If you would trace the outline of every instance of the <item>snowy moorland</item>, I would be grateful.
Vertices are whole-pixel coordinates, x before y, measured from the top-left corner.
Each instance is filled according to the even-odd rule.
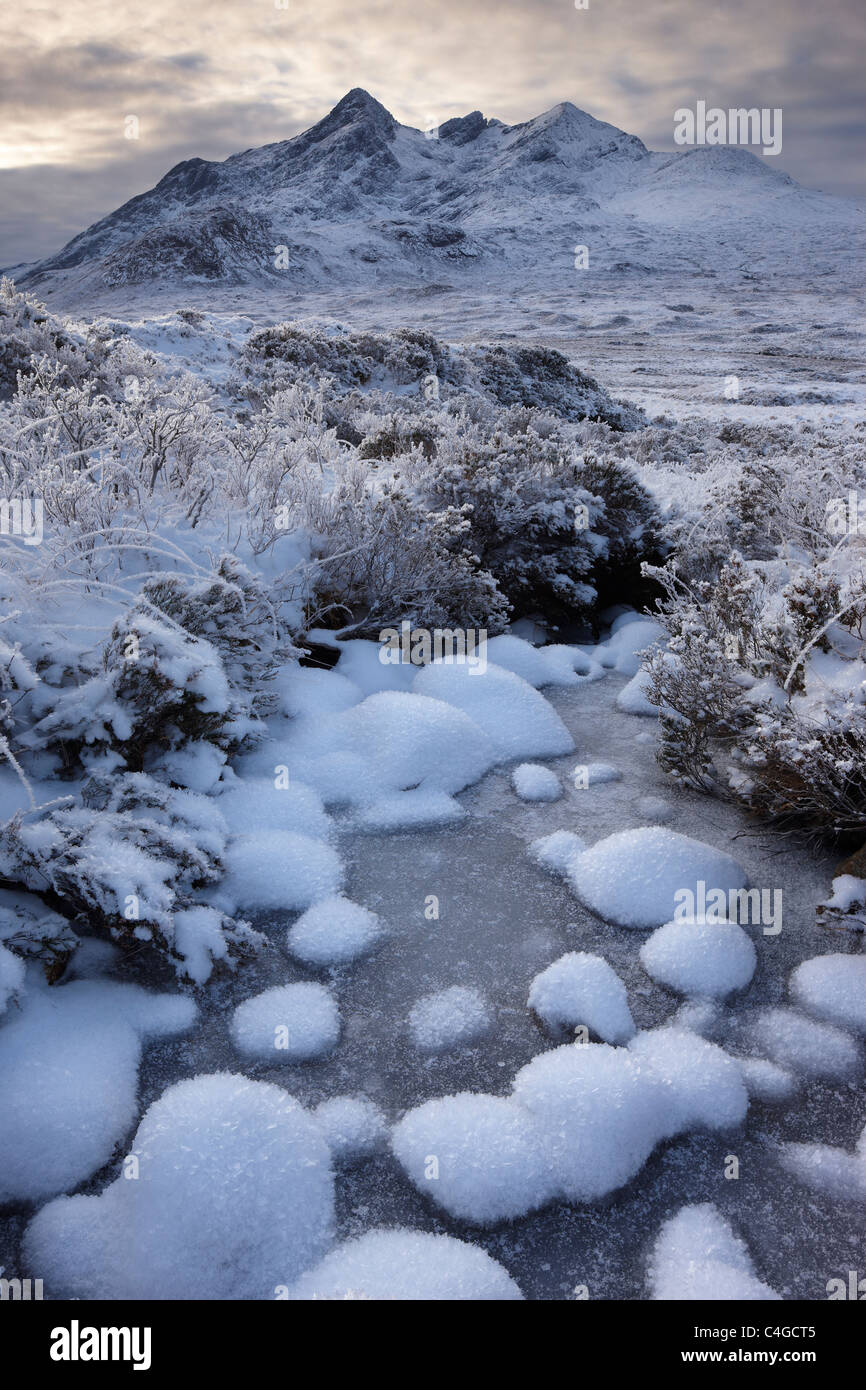
[[[866,416],[856,401],[775,401],[766,375],[749,402],[685,405],[668,379],[664,411],[553,338],[436,336],[426,327],[350,328],[331,315],[264,323],[260,314],[188,307],[142,317],[64,317],[5,280],[0,295],[0,696],[0,1260],[7,1275],[43,1279],[46,1297],[220,1299],[827,1298],[828,1280],[848,1277],[866,1200],[862,1078],[866,1054],[866,673],[862,627],[866,614]],[[436,656],[442,632],[471,634],[475,658]]]

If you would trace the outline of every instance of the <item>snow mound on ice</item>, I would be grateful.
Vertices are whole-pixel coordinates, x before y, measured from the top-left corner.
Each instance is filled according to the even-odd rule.
[[[818,1018],[859,1033],[866,1033],[866,956],[853,956],[839,953],[820,956],[803,962],[793,971],[790,982],[790,991],[797,1004]]]
[[[655,822],[665,822],[671,819],[675,813],[674,807],[662,798],[654,796],[646,796],[638,799],[636,803],[636,810],[642,819]]]
[[[655,931],[641,947],[640,959],[648,974],[658,982],[686,995],[723,997],[734,991],[745,988],[753,976],[757,961],[754,945],[744,930],[736,923],[708,921],[704,918],[670,921]]]
[[[808,1186],[845,1201],[866,1201],[866,1127],[863,1128],[853,1155],[838,1147],[808,1143],[790,1143],[782,1145],[780,1152],[781,1162],[797,1179]]]
[[[573,774],[575,784],[582,783],[588,787],[601,784],[620,781],[622,777],[621,771],[613,765],[602,762],[594,762],[584,765],[576,765]]]
[[[435,662],[419,671],[413,685],[414,692],[444,701],[461,710],[485,731],[492,744],[497,761],[534,757],[550,757],[571,752],[574,747],[573,739],[553,707],[527,681],[490,663],[484,671],[464,665]]]
[[[339,1040],[340,1020],[338,1006],[331,992],[320,983],[301,982],[292,984],[272,987],[238,1005],[234,1012],[231,1024],[231,1034],[236,1048],[244,1055],[273,1062],[293,1062],[317,1058],[333,1049]]]
[[[546,1204],[558,1191],[539,1127],[526,1109],[511,1100],[484,1094],[462,1093],[427,1102],[409,1112],[392,1130],[392,1147],[399,1162],[419,1191],[432,1197],[453,1216],[484,1225],[516,1217]]]
[[[563,876],[567,874],[571,863],[586,850],[585,842],[574,833],[564,830],[560,830],[531,842],[529,849],[530,856],[542,867]]]
[[[332,1238],[333,1180],[328,1146],[313,1118],[281,1088],[233,1074],[188,1078],[169,1088],[145,1113],[130,1148],[139,1165],[136,1181],[121,1175],[99,1196],[60,1197],[43,1208],[27,1228],[24,1248],[29,1267],[39,1270],[53,1296],[82,1299],[268,1299],[325,1254]]]
[[[383,1114],[373,1102],[365,1097],[340,1096],[322,1102],[312,1113],[324,1135],[335,1164],[345,1166],[375,1153],[383,1147],[387,1132],[387,1125]]]
[[[310,966],[326,966],[343,964],[352,961],[370,950],[384,934],[384,926],[377,914],[339,895],[334,895],[321,900],[303,914],[286,933],[286,947],[293,956]]]
[[[487,661],[520,677],[535,688],[547,685],[569,686],[579,684],[579,675],[587,675],[591,669],[591,662],[578,648],[557,644],[536,648],[528,642],[512,634],[503,634],[487,640]]]
[[[29,991],[21,1008],[0,1028],[0,1202],[40,1200],[80,1184],[107,1162],[135,1120],[138,1070],[143,1039],[186,1032],[198,1014],[193,1000],[180,995],[152,994],[136,986],[94,981],[82,981]]]
[[[372,1231],[335,1249],[315,1268],[303,1276],[290,1292],[291,1300],[466,1300],[481,1301],[522,1299],[521,1291],[502,1266],[480,1248],[449,1235],[399,1230]]]
[[[639,670],[622,689],[617,696],[616,703],[618,708],[627,714],[650,717],[657,717],[659,712],[658,707],[651,702],[648,696],[649,684],[649,674],[643,670]]]
[[[664,1131],[659,1119],[668,1111],[666,1086],[638,1063],[629,1051],[603,1044],[569,1044],[539,1055],[518,1073],[514,1083],[514,1098],[532,1114],[542,1135],[545,1151],[562,1193],[569,1201],[590,1202],[627,1183],[643,1166]]]
[[[553,1028],[572,1028],[582,1024],[608,1043],[624,1043],[634,1035],[635,1027],[629,1008],[626,987],[611,967],[602,957],[583,952],[572,952],[561,957],[536,976],[530,987],[528,1006],[546,1023]]]
[[[775,1063],[760,1058],[736,1057],[736,1061],[741,1073],[749,1096],[764,1103],[775,1104],[793,1099],[799,1088],[796,1078],[789,1072]]]
[[[680,1029],[667,1028],[636,1036],[626,1049],[601,1043],[568,1044],[540,1054],[516,1074],[512,1098],[465,1094],[430,1101],[408,1112],[392,1131],[392,1150],[415,1186],[454,1216],[482,1224],[512,1219],[559,1197],[576,1202],[594,1201],[632,1180],[659,1142],[694,1127],[720,1129],[741,1123],[749,1103],[737,1066],[720,1048]]]
[[[262,831],[299,833],[317,839],[326,838],[332,827],[332,822],[325,812],[321,797],[314,789],[291,779],[286,787],[275,786],[276,768],[281,764],[276,747],[273,758],[274,777],[252,777],[236,783],[221,795],[217,803],[233,835],[252,835]]]
[[[422,787],[393,793],[359,809],[353,821],[356,828],[372,832],[389,832],[452,824],[465,818],[467,813],[457,800],[447,793]]]
[[[419,1050],[437,1052],[468,1044],[482,1036],[490,1029],[491,1017],[487,1002],[477,989],[461,986],[454,986],[426,996],[418,1000],[411,1010],[409,1017],[409,1027],[413,1042]]]
[[[631,1055],[650,1067],[654,1075],[662,1081],[669,1095],[665,1113],[657,1121],[665,1137],[695,1129],[724,1130],[735,1128],[745,1119],[749,1103],[748,1094],[738,1064],[723,1050],[711,1042],[675,1025],[664,1026],[639,1033],[627,1046]]]
[[[390,690],[409,691],[419,667],[409,662],[390,663],[381,661],[381,653],[385,649],[381,643],[362,639],[354,639],[348,642],[338,642],[340,652],[337,673],[359,688],[364,696]]]
[[[656,928],[674,919],[679,906],[675,895],[685,889],[697,896],[699,881],[711,889],[731,890],[745,887],[747,880],[743,869],[731,856],[710,846],[663,827],[650,827],[618,832],[605,838],[569,861],[567,873],[574,890],[584,903],[601,917],[622,926],[641,929]]]
[[[449,702],[423,690],[419,693],[385,692],[373,695],[335,720],[342,747],[361,757],[369,770],[370,783],[378,792],[399,791],[418,786],[453,794],[480,778],[494,762],[494,751],[487,735],[472,718]],[[359,788],[358,801],[375,799]]]
[[[336,894],[342,886],[343,866],[335,850],[321,841],[302,834],[279,830],[267,830],[239,837],[229,844],[225,854],[226,875],[213,896],[213,902],[228,905],[230,911],[273,910],[305,910],[321,898]]]
[[[849,1080],[859,1075],[863,1067],[863,1049],[852,1037],[829,1024],[817,1022],[790,1008],[777,1007],[761,1010],[751,1024],[752,1036],[759,1049],[784,1068],[789,1068],[809,1078],[833,1080]]]
[[[668,639],[664,628],[655,620],[623,615],[628,621],[617,621],[608,640],[595,648],[593,654],[604,668],[614,670],[624,675],[633,676],[640,670],[641,662],[638,653],[651,646],[663,643]]]
[[[553,771],[539,764],[521,763],[512,771],[512,785],[517,796],[526,801],[553,801],[560,797],[562,790],[558,777]]]
[[[278,671],[274,680],[274,685],[279,695],[282,712],[292,718],[320,718],[324,715],[338,713],[360,702],[366,692],[357,684],[348,678],[341,661],[339,671],[288,664]]]
[[[755,1276],[748,1249],[711,1203],[683,1207],[678,1214],[663,1225],[655,1244],[650,1263],[649,1276],[653,1300],[764,1301],[779,1300],[780,1296]]]

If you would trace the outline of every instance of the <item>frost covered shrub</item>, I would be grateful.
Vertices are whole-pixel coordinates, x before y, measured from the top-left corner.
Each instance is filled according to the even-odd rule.
[[[639,576],[638,559],[657,554],[660,525],[652,499],[625,465],[575,453],[559,436],[541,437],[529,423],[521,433],[512,434],[500,427],[488,432],[479,427],[465,428],[454,422],[443,433],[432,465],[409,470],[418,490],[430,507],[449,506],[464,510],[469,519],[468,544],[497,583],[517,616],[536,610],[555,620],[589,615],[596,603],[600,585],[609,586],[614,576],[621,595],[630,575]]]
[[[143,774],[95,776],[83,788],[80,806],[50,810],[36,820],[18,814],[0,828],[0,876],[44,897],[73,921],[79,916],[105,929],[121,944],[149,942],[175,962],[179,971],[200,981],[208,977],[212,961],[251,949],[260,939],[248,926],[196,901],[199,892],[220,877],[227,830],[214,803],[206,797],[168,787]]]
[[[492,635],[503,630],[507,622],[508,605],[491,574],[482,567],[472,547],[470,519],[460,507],[429,508],[396,483],[372,489],[361,473],[347,477],[329,501],[331,509],[320,545],[320,571],[311,601],[310,621],[348,628],[356,635],[377,635],[382,628],[407,618],[425,628],[484,627]]]

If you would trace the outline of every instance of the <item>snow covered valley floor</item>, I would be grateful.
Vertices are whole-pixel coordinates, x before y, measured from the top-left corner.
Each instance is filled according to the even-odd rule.
[[[452,827],[385,834],[343,830],[337,844],[347,867],[346,895],[380,915],[389,933],[370,954],[343,967],[314,971],[293,961],[283,949],[286,928],[296,915],[274,910],[251,915],[273,942],[234,975],[205,987],[194,1031],[145,1046],[135,1120],[116,1146],[113,1158],[76,1190],[97,1195],[116,1179],[141,1114],[181,1078],[226,1071],[277,1084],[310,1108],[331,1097],[364,1094],[391,1124],[427,1100],[464,1091],[507,1096],[515,1072],[557,1041],[541,1029],[526,1006],[532,979],[566,952],[588,952],[607,960],[625,985],[636,1028],[655,1029],[678,1012],[684,997],[655,983],[638,955],[649,933],[607,923],[581,903],[565,882],[532,860],[530,843],[565,828],[590,843],[646,823],[646,796],[667,827],[735,856],[753,882],[784,890],[784,927],[776,936],[747,927],[758,956],[753,982],[719,1007],[713,1023],[690,1021],[734,1052],[756,1051],[745,1024],[757,1009],[788,1003],[789,972],[802,960],[829,952],[858,953],[858,937],[816,929],[815,904],[825,895],[830,865],[798,844],[749,823],[730,806],[671,786],[654,761],[654,720],[620,711],[615,701],[627,678],[613,671],[601,679],[544,692],[574,737],[577,752],[543,761],[561,779],[563,794],[556,802],[528,803],[514,795],[509,767],[493,771],[458,797],[468,817]],[[779,1160],[780,1145],[788,1141],[835,1145],[851,1153],[863,1123],[860,1081],[801,1077],[796,1095],[769,1104],[752,1096],[745,1121],[714,1132],[701,1126],[657,1145],[630,1181],[600,1201],[571,1203],[557,1197],[531,1213],[487,1226],[453,1217],[414,1188],[396,1159],[383,1148],[336,1171],[336,1237],[339,1242],[381,1227],[445,1233],[483,1248],[508,1271],[527,1298],[573,1298],[638,1299],[650,1296],[648,1266],[661,1226],[688,1204],[711,1203],[748,1247],[757,1276],[785,1299],[824,1299],[827,1281],[855,1266],[863,1203],[806,1187]],[[244,1059],[233,1044],[229,1026],[235,1005],[273,986],[306,979],[327,983],[338,1003],[342,1022],[339,1042],[325,1058],[294,1063]],[[407,1017],[418,998],[456,985],[479,990],[488,1005],[488,1030],[474,1041],[436,1053],[419,1052],[410,1035]],[[145,953],[121,961],[108,977],[172,992],[174,980]],[[5,1224],[0,1261],[9,1270],[22,1266],[18,1240],[33,1210],[18,1209]],[[576,788],[571,770],[598,761],[614,763],[622,778]],[[431,894],[438,898],[438,920],[424,915]],[[739,1178],[725,1178],[731,1155],[739,1160]],[[148,1282],[145,1250],[144,1296],[159,1296]],[[279,741],[261,755],[280,761]],[[687,1280],[688,1252],[679,1251],[682,1276]],[[638,893],[641,865],[636,855],[632,868]],[[394,1265],[390,1285],[400,1288],[401,1270]],[[605,1102],[615,1107],[631,1102],[610,1094]],[[212,1201],[231,1200],[215,1185]],[[133,1222],[127,1256],[137,1249]]]

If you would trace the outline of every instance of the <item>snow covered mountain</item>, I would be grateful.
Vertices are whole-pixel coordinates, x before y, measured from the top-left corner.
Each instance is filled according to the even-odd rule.
[[[343,285],[431,285],[446,278],[511,286],[574,284],[576,245],[586,246],[592,268],[614,275],[633,270],[654,274],[691,268],[699,275],[753,263],[789,266],[800,248],[811,258],[855,251],[862,242],[865,214],[843,200],[808,191],[743,148],[699,147],[672,154],[653,153],[638,139],[564,102],[528,122],[509,127],[476,111],[425,132],[401,125],[367,92],[354,88],[316,126],[289,140],[245,151],[220,162],[192,158],[171,169],[158,184],[82,232],[55,255],[29,268],[21,280],[44,296],[56,291],[85,301],[88,295],[131,286],[225,285],[321,288]]]

